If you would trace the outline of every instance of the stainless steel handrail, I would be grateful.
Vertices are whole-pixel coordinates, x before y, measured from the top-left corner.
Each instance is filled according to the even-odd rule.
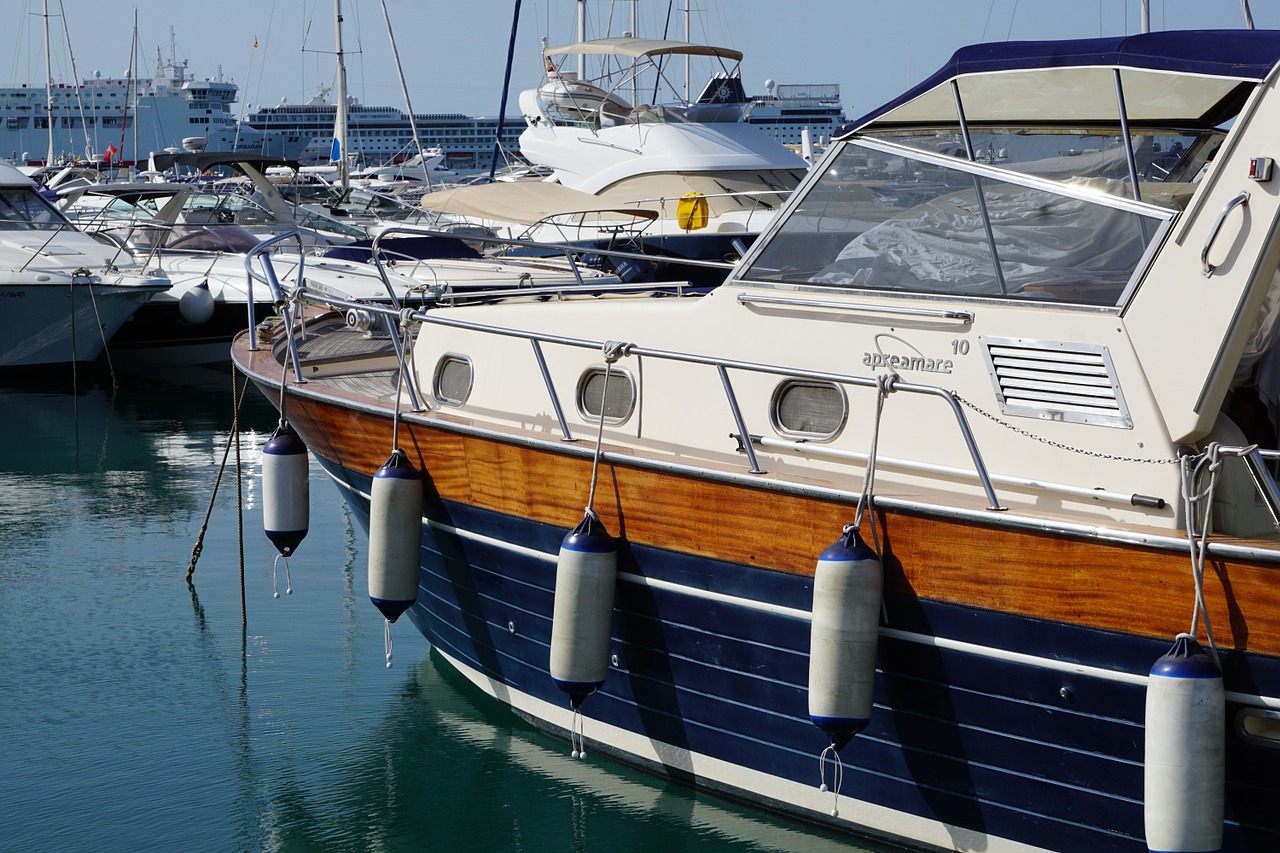
[[[298,231],[289,231],[263,241],[246,253],[244,263],[247,276],[247,291],[246,295],[250,340],[249,347],[251,351],[257,350],[257,335],[253,286],[255,280],[265,283],[271,292],[273,300],[280,309],[283,317],[289,349],[293,361],[297,382],[305,382],[301,372],[300,358],[293,328],[293,320],[282,287],[277,278],[268,252],[275,244],[291,238],[297,239],[299,247],[299,263],[296,271],[297,289],[302,290],[304,283],[304,270],[305,256],[302,233]],[[256,273],[253,266],[255,259],[261,259],[263,274]]]
[[[1210,277],[1216,269],[1217,265],[1210,263],[1208,259],[1209,253],[1227,217],[1233,209],[1239,206],[1247,206],[1250,196],[1249,191],[1245,190],[1227,202],[1214,223],[1207,238],[1201,253],[1202,274],[1206,277]]]
[[[737,301],[742,304],[761,304],[794,307],[813,308],[894,315],[943,319],[972,323],[974,319],[973,312],[945,309],[930,309],[899,306],[888,306],[865,303],[841,302],[740,293],[737,297]]]
[[[714,367],[721,377],[744,451],[748,457],[752,473],[763,473],[755,457],[750,435],[728,378],[727,370],[737,370],[796,378],[805,378],[864,388],[879,388],[878,378],[791,368],[774,365],[650,348],[627,344],[627,354]],[[542,343],[601,351],[606,342],[564,336],[560,336],[471,322],[424,311],[394,312],[390,309],[364,303],[351,302],[304,290],[300,296],[306,300],[345,310],[352,309],[397,316],[428,324],[527,340],[534,344],[536,354],[540,355]],[[1003,510],[965,415],[954,393],[943,388],[899,381],[892,384],[892,391],[936,396],[948,403],[960,430],[989,503],[988,510]],[[566,439],[572,440],[559,408],[558,398],[548,372],[543,372]]]

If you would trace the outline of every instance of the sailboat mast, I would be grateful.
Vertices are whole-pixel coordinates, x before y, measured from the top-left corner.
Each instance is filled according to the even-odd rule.
[[[46,77],[46,94],[48,149],[45,164],[53,165],[55,151],[54,132],[55,117],[54,112],[53,78],[51,68],[51,56],[48,0],[44,0],[43,6]]]
[[[686,54],[684,58],[684,100],[686,104],[690,101],[690,56]],[[689,44],[691,35],[690,18],[690,0],[685,0],[684,9],[684,41]]]
[[[580,43],[586,40],[586,27],[585,0],[578,0],[577,7],[577,41]],[[585,54],[579,53],[577,59],[577,69],[578,79],[585,80]]]
[[[424,172],[428,186],[430,186],[430,177],[420,141],[409,93],[399,58],[398,51],[387,8],[386,0],[380,0],[395,65],[399,78],[405,103],[411,131],[413,147],[416,151]]]
[[[335,147],[337,155],[337,162],[341,186],[345,189],[349,188],[347,107],[347,85],[342,36],[343,18],[341,8],[341,0],[334,0],[336,24],[337,97],[335,124]]]

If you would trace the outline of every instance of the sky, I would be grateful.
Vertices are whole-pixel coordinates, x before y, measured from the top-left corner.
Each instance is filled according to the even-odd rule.
[[[845,112],[851,119],[875,108],[931,74],[959,47],[979,42],[1112,36],[1141,31],[1140,0],[788,0],[690,0],[691,40],[743,51],[742,77],[748,94],[763,94],[766,80],[796,84],[839,84]],[[222,77],[240,85],[239,115],[256,105],[304,102],[335,80],[334,0],[135,0],[134,4],[96,0],[4,0],[7,26],[0,47],[0,86],[42,83],[45,74],[43,5],[48,2],[53,79],[65,83],[94,74],[122,76],[129,67],[136,8],[140,76],[154,73],[157,51],[188,61],[190,77]],[[413,111],[497,115],[500,109],[515,0],[385,0]],[[341,0],[349,93],[365,104],[405,107],[380,0]],[[571,0],[522,0],[507,113],[518,114],[517,93],[539,82],[541,40],[554,45],[575,41],[576,3]],[[685,0],[587,0],[588,35],[619,35],[630,28],[634,9],[637,32],[644,37],[683,38]],[[1150,0],[1152,30],[1244,27],[1241,0]],[[1255,0],[1250,3],[1257,28],[1280,28],[1280,2]],[[709,69],[693,69],[695,89]]]

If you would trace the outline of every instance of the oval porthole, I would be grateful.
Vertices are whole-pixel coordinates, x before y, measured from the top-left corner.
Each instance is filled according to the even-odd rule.
[[[772,423],[775,431],[782,435],[820,441],[833,439],[839,434],[847,420],[848,410],[847,398],[842,387],[835,383],[804,379],[788,379],[780,383],[774,391],[770,413]]]
[[[438,360],[433,379],[433,395],[437,401],[444,405],[461,406],[465,403],[472,389],[473,371],[470,361],[464,357],[447,353]]]
[[[614,368],[608,373],[608,380],[606,389],[606,370],[602,367],[591,367],[586,370],[579,379],[576,396],[578,412],[585,420],[599,422],[602,416],[605,423],[620,424],[628,420],[635,407],[636,399],[636,388],[633,378],[627,371]]]

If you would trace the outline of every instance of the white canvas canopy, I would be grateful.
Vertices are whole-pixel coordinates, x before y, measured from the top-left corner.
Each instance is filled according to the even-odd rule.
[[[628,207],[602,208],[602,201],[591,194],[572,189],[559,184],[536,181],[494,182],[493,183],[442,190],[424,195],[421,204],[425,210],[502,222],[533,225],[557,215],[582,214],[604,214],[641,219],[656,219],[659,213],[649,209]]]
[[[744,54],[733,49],[689,43],[680,41],[617,37],[589,40],[577,43],[545,48],[545,56],[562,55],[602,55],[623,56],[637,59],[647,56],[674,55],[709,56],[740,62]]]

